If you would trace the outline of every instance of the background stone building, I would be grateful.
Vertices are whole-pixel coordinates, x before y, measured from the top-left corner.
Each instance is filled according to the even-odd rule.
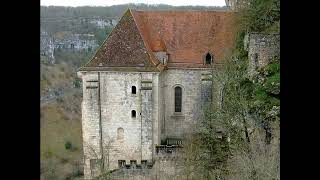
[[[51,59],[53,64],[54,62],[54,42],[53,38],[49,36],[47,32],[46,32],[41,29],[40,40],[40,55],[46,56]]]
[[[54,41],[54,46],[55,50],[66,51],[82,51],[80,50],[89,51],[94,51],[99,45],[98,46],[97,41],[95,38],[93,34],[69,34],[67,35],[66,35],[62,38],[55,38]]]
[[[248,68],[250,77],[258,73],[256,71],[264,67],[270,63],[274,58],[280,58],[280,34],[276,33],[259,33],[251,32],[246,35],[244,41],[244,46],[247,51],[248,51],[249,62],[249,66]]]
[[[232,45],[233,40],[232,23],[233,12],[197,11],[138,11],[128,10],[90,61],[78,70],[78,74],[83,80],[82,124],[84,159],[84,174],[86,179],[96,176],[101,171],[100,167],[113,170],[129,164],[153,164],[158,158],[157,145],[177,145],[181,144],[186,133],[190,133],[199,120],[202,114],[202,108],[212,100],[212,89],[217,88],[211,84],[211,67],[222,63],[224,55]]]

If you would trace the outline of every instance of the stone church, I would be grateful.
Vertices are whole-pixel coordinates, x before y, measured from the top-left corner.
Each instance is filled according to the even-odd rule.
[[[128,9],[90,61],[78,70],[78,76],[82,78],[83,84],[82,119],[83,146],[84,156],[84,173],[86,180],[99,174],[99,167],[110,170],[114,170],[129,165],[152,165],[156,158],[159,147],[178,147],[183,146],[183,140],[186,134],[191,131],[201,117],[204,106],[212,101],[212,89],[216,89],[210,80],[213,66],[217,66],[222,63],[224,56],[232,46],[233,41],[232,22],[234,13],[229,11],[139,11]]]

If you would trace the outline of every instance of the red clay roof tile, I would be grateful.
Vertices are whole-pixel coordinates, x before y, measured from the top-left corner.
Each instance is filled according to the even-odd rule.
[[[198,66],[203,64],[204,57],[208,51],[214,55],[214,63],[221,63],[226,49],[232,47],[233,37],[232,19],[234,12],[197,11],[132,11],[135,21],[144,40],[152,51],[166,51],[170,57],[168,63],[169,68],[171,64],[188,64]]]
[[[233,39],[233,34],[232,21],[234,13],[230,12],[200,11],[140,11],[128,10],[121,19],[115,28],[90,62],[85,65],[85,67],[93,67],[101,65],[105,67],[123,67],[144,66],[159,71],[163,70],[165,67],[157,60],[152,52],[159,51],[166,51],[169,55],[167,67],[178,68],[200,68],[207,67],[204,63],[204,58],[207,52],[213,53],[214,59],[214,63],[222,63],[223,58],[225,51],[232,47]]]

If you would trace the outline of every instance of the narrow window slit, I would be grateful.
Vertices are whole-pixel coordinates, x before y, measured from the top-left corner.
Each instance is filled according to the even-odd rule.
[[[182,100],[182,88],[180,87],[175,87],[175,100],[174,98],[175,102],[175,112],[181,112]]]
[[[136,111],[134,110],[132,110],[131,113],[132,118],[135,118],[136,116]]]
[[[132,86],[132,94],[136,94],[136,86]]]

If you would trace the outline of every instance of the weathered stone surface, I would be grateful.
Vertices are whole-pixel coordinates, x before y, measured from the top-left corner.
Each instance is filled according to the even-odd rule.
[[[154,54],[157,59],[164,65],[166,65],[168,61],[168,54],[164,51],[157,51],[159,52],[155,52]]]
[[[211,90],[206,89],[207,87],[212,88],[201,81],[201,77],[203,73],[211,73],[207,70],[178,69],[170,69],[163,72],[160,75],[162,82],[160,83],[162,96],[161,103],[162,108],[160,117],[161,121],[161,139],[163,140],[167,138],[182,138],[186,132],[190,132],[190,127],[196,124],[201,116],[203,104],[202,100],[205,93]],[[182,112],[180,113],[174,112],[174,89],[177,85],[182,88]]]
[[[79,51],[83,50],[88,51],[93,51],[98,48],[99,45],[98,45],[96,40],[93,34],[70,34],[72,35],[65,36],[65,37],[61,39],[57,38],[54,39],[54,48],[57,50],[65,50],[63,51],[70,50]]]
[[[91,20],[90,19],[90,23],[94,25],[99,28],[112,27],[113,27],[117,24],[117,20],[113,19],[108,19],[96,18]]]
[[[275,57],[280,57],[280,35],[278,34],[273,34],[255,33],[251,33],[246,36],[244,43],[245,41],[245,49],[248,49],[249,65],[249,72],[250,76],[256,74],[256,70],[263,67],[269,63]]]
[[[185,133],[190,131],[190,127],[196,123],[201,115],[204,102],[211,102],[211,82],[208,78],[210,71],[203,69],[197,70],[187,69],[183,70],[171,69],[161,73],[139,72],[80,72],[78,76],[82,77],[83,83],[82,122],[84,146],[85,166],[85,177],[89,178],[93,176],[90,160],[101,158],[101,145],[106,159],[105,168],[118,169],[118,160],[125,160],[127,165],[134,159],[139,165],[143,159],[152,162],[155,158],[155,145],[160,144],[160,139],[164,140],[167,138],[182,138]],[[177,85],[182,87],[182,112],[178,114],[174,112],[174,89]],[[165,168],[169,168],[168,172],[172,172],[175,168],[174,162],[163,162],[156,166],[160,168],[159,172],[167,171]],[[136,117],[131,117],[131,110],[136,110]],[[132,86],[136,86],[136,94],[132,94]]]
[[[98,77],[97,73],[86,74],[83,78],[83,90],[82,113],[82,128],[83,142],[84,164],[84,170],[85,178],[87,179],[91,178],[91,174],[90,161],[92,159],[96,159],[101,158],[100,137],[101,139],[100,132],[99,110],[98,99],[98,88],[96,83],[91,81],[98,81]]]
[[[152,161],[152,155],[153,133],[157,133],[156,129],[153,130],[153,125],[158,123],[157,109],[153,109],[153,106],[159,106],[153,102],[158,102],[157,97],[159,96],[154,96],[153,86],[153,81],[156,82],[158,74],[152,73],[132,73],[110,72],[101,72],[98,79],[98,72],[80,74],[83,80],[83,92],[84,94],[82,106],[82,117],[84,148],[85,159],[90,159],[95,158],[88,150],[94,149],[100,154],[99,148],[100,138],[100,128],[102,131],[102,141],[105,158],[109,160],[109,168],[114,169],[118,168],[118,160],[125,160],[128,165],[131,160],[135,160],[140,164],[141,160]],[[99,113],[98,91],[100,83],[101,127],[99,123]],[[123,129],[123,139],[119,139],[118,132],[119,127]],[[136,110],[136,117],[131,117],[131,110]],[[132,86],[136,86],[136,94],[131,93]],[[89,170],[85,170],[86,177],[91,177]],[[85,164],[85,169],[90,169],[90,164]],[[142,87],[150,87],[150,90],[142,90]],[[92,147],[84,146],[89,143]]]
[[[54,45],[53,38],[49,36],[47,32],[43,31],[41,31],[40,38],[40,55],[47,56],[52,64],[53,62],[54,64]]]
[[[96,39],[93,34],[69,34],[60,38],[55,37],[51,36],[46,32],[42,30],[40,37],[40,55],[42,55],[48,57],[50,61],[50,63],[55,63],[55,59],[54,54],[57,51],[89,51],[87,52],[95,51],[98,47],[99,46]]]
[[[150,76],[143,76],[142,79],[143,77],[141,84],[141,118],[142,124],[141,139],[142,153],[141,151],[142,156],[141,159],[143,160],[147,160],[151,161],[152,159],[152,148],[153,150],[152,143],[152,136],[153,132],[152,130],[153,126],[152,119],[152,112],[153,108],[152,103],[152,78],[149,74],[145,74],[143,75],[148,75]]]

